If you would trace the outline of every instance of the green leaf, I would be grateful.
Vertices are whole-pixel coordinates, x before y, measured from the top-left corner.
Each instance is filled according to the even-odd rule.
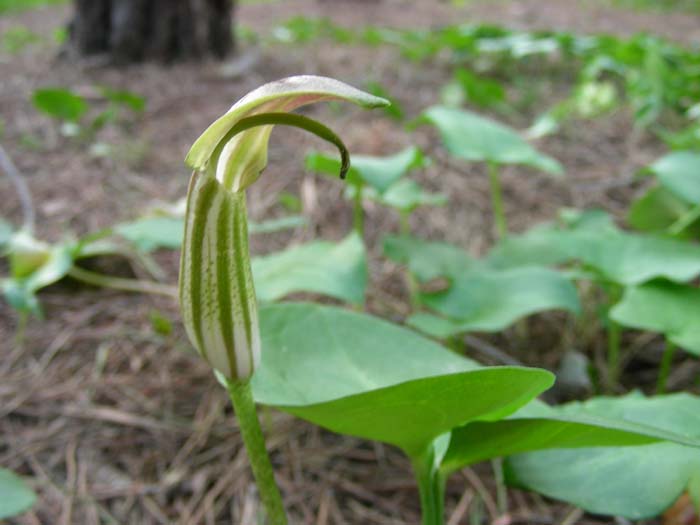
[[[179,217],[145,217],[132,222],[119,224],[114,227],[114,232],[132,243],[140,250],[146,252],[152,251],[159,248],[178,249],[181,247],[184,229],[184,219]]]
[[[387,106],[387,101],[356,89],[337,80],[318,76],[305,75],[287,78],[266,84],[249,93],[238,101],[227,113],[211,124],[192,146],[186,158],[187,165],[194,170],[201,171],[206,170],[211,157],[235,126],[244,119],[265,114],[290,112],[302,106],[316,102],[336,100],[349,101],[368,108]],[[245,188],[257,179],[267,163],[267,145],[273,124],[253,127],[239,133],[228,140],[217,165],[209,167],[228,188],[228,180],[233,181],[232,190],[237,191]]]
[[[11,471],[0,467],[0,519],[9,518],[21,514],[33,506],[36,500],[36,495],[32,489],[28,487],[22,479]]]
[[[505,420],[490,422],[475,422],[453,430],[449,446],[442,462],[442,470],[449,473],[468,465],[496,457],[548,449],[559,449],[597,447],[616,447],[648,444],[666,440],[677,440],[684,444],[686,437],[646,425],[631,423],[616,417],[603,417],[587,414],[569,414],[535,400]],[[698,445],[696,441],[691,440],[689,444]]]
[[[700,288],[658,280],[638,286],[627,288],[622,299],[610,312],[610,317],[623,326],[661,333],[672,342],[687,351],[700,356],[700,326],[697,322],[700,318]]]
[[[34,91],[32,98],[32,102],[37,109],[54,118],[70,122],[77,122],[88,109],[88,105],[84,98],[66,89],[56,88],[47,88]]]
[[[447,243],[423,240],[415,237],[386,235],[383,239],[383,250],[386,257],[399,264],[406,265],[412,274],[416,276],[419,281],[426,282],[441,277],[452,279],[467,269],[477,264],[464,250],[457,246]]]
[[[563,168],[556,160],[539,152],[528,143],[514,130],[499,123],[470,112],[442,106],[432,106],[422,116],[439,129],[447,151],[457,157],[471,161],[491,162],[497,164],[518,164],[533,167],[554,175],[563,175]]]
[[[667,155],[653,163],[650,167],[651,171],[655,174],[661,184],[679,198],[689,203],[694,204],[700,203],[700,153],[696,153],[687,151],[679,151]]]
[[[581,310],[575,286],[562,274],[546,268],[530,267],[499,271],[489,270],[464,272],[456,278],[448,290],[431,294],[420,294],[420,303],[447,318],[443,319],[424,313],[415,314],[408,319],[407,323],[431,335],[443,338],[451,335],[472,331],[494,332],[502,330],[521,318],[539,312],[556,309],[562,309],[576,314]]]
[[[461,88],[467,102],[484,108],[489,107],[498,106],[505,103],[506,95],[504,87],[498,82],[473,73],[465,69],[460,69],[455,72],[455,80]]]
[[[146,102],[145,98],[130,91],[124,90],[116,90],[106,87],[101,90],[104,97],[108,99],[112,103],[130,108],[133,111],[139,113],[144,111],[146,106]]]
[[[394,444],[415,457],[423,452],[435,438],[455,427],[474,420],[491,420],[506,416],[525,404],[551,385],[552,375],[544,370],[509,367],[477,369],[473,363],[407,330],[365,315],[317,305],[285,304],[261,309],[261,328],[264,349],[262,363],[252,380],[257,402],[277,407],[334,431]]]
[[[700,481],[700,450],[675,443],[660,443],[633,447],[605,447],[544,451],[515,456],[509,459],[507,471],[510,483],[537,491],[551,497],[569,502],[593,513],[621,516],[631,519],[639,519],[656,516],[672,505],[681,493],[695,486],[694,496],[697,503],[697,488]],[[681,435],[695,442],[700,436],[700,399],[687,393],[646,398],[638,394],[632,394],[621,398],[599,398],[580,404],[576,403],[562,407],[560,413],[567,416],[593,416],[651,426]]]
[[[15,234],[10,243],[10,263],[13,277],[2,280],[2,290],[8,303],[14,308],[20,311],[40,314],[39,304],[36,295],[39,290],[56,282],[66,276],[72,267],[76,256],[76,248],[73,242],[65,242],[51,246],[35,239],[25,232],[20,231]]]
[[[627,217],[628,223],[638,230],[650,232],[663,232],[691,210],[687,201],[679,198],[668,189],[662,186],[657,186],[652,188],[630,206]]]
[[[623,285],[636,285],[659,277],[678,282],[687,282],[700,274],[700,247],[689,243],[673,239],[612,231],[566,230],[551,226],[541,226],[521,236],[512,236],[500,243],[489,255],[489,263],[495,267],[504,268],[528,265],[548,265],[579,261],[597,272],[604,278]]]
[[[443,194],[426,192],[416,181],[405,179],[397,182],[387,189],[377,200],[384,205],[401,211],[410,213],[417,208],[423,206],[444,206],[447,202],[447,197]]]
[[[382,157],[355,155],[351,156],[351,166],[348,177],[357,177],[381,194],[385,192],[411,169],[421,167],[426,163],[421,150],[416,147],[409,147],[394,155]],[[340,162],[334,158],[318,153],[312,153],[306,156],[306,165],[308,169],[336,177],[340,169]]]
[[[340,243],[318,241],[290,248],[284,251],[261,257],[252,258],[252,266],[256,292],[260,301],[271,302],[295,292],[312,292],[336,298],[354,304],[363,304],[367,279],[367,264],[364,246],[359,236],[353,233]]]

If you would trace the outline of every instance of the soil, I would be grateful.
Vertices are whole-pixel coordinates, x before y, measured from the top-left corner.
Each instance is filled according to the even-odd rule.
[[[41,495],[37,506],[12,524],[178,524],[255,523],[259,505],[234,419],[222,389],[187,345],[175,304],[170,300],[91,288],[66,280],[41,293],[45,319],[30,319],[18,340],[19,317],[0,301],[0,464],[26,476]],[[14,54],[0,52],[0,109],[3,145],[30,186],[37,211],[37,236],[52,241],[97,230],[137,216],[155,201],[174,201],[184,195],[189,176],[182,161],[189,146],[205,127],[245,93],[264,82],[301,72],[333,76],[362,88],[370,80],[380,81],[402,104],[409,119],[437,100],[439,89],[452,75],[448,63],[412,63],[401,60],[395,49],[372,49],[328,43],[293,46],[243,43],[226,76],[220,64],[138,65],[117,69],[99,61],[73,62],[60,59],[51,35],[69,16],[69,7],[52,7],[1,17],[0,35],[20,24],[46,37],[44,42]],[[268,442],[293,524],[406,524],[419,522],[418,497],[407,461],[393,448],[332,434],[283,414],[270,413]],[[462,22],[492,22],[515,28],[605,32],[628,35],[645,30],[687,44],[700,43],[700,16],[686,13],[630,11],[611,8],[603,2],[562,0],[484,1],[457,7],[450,2],[391,0],[292,0],[283,2],[245,3],[236,14],[238,22],[262,35],[292,16],[326,16],[345,26],[437,27]],[[538,147],[563,162],[569,177],[563,181],[516,167],[503,170],[506,211],[512,229],[516,232],[553,217],[562,206],[603,207],[621,220],[629,201],[643,189],[632,174],[664,151],[654,137],[634,133],[630,113],[622,110],[594,121],[568,123],[561,133],[538,142]],[[388,154],[417,143],[435,160],[419,181],[450,196],[447,207],[416,212],[412,225],[417,235],[456,243],[478,256],[493,243],[487,180],[482,168],[448,159],[439,147],[438,136],[423,126],[411,133],[381,113],[317,106],[308,114],[339,130],[353,154]],[[301,196],[308,229],[253,238],[253,252],[264,253],[313,238],[341,239],[353,221],[340,184],[305,173],[302,159],[309,149],[326,147],[306,134],[289,130],[273,134],[267,173],[251,188],[249,202],[254,220],[286,214],[276,198],[284,190]],[[510,490],[506,512],[499,511],[489,464],[457,474],[448,486],[448,523],[467,523],[480,505],[488,523],[612,523],[529,493]],[[104,108],[95,86],[132,90],[147,99],[147,111],[105,128],[87,143],[64,138],[50,120],[36,113],[29,100],[34,89],[46,86],[69,86],[89,97],[94,115]],[[401,321],[406,292],[396,267],[380,261],[379,235],[399,228],[396,217],[379,207],[367,205],[367,244],[372,247],[370,312]],[[541,87],[541,98],[509,121],[521,128],[555,99],[565,96],[570,78]],[[555,367],[563,343],[546,332],[538,342],[540,356],[519,355],[525,362]],[[2,216],[17,222],[22,216],[13,186],[0,177]],[[175,323],[172,335],[157,335],[148,317],[155,310]],[[178,254],[157,254],[170,282],[176,281]],[[110,143],[114,152],[106,158],[89,154],[94,142]],[[507,350],[514,336],[507,334],[488,339]],[[137,272],[117,262],[117,273]]]

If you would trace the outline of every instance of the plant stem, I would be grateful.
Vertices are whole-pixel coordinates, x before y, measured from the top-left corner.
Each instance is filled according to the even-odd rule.
[[[677,220],[668,228],[668,232],[673,235],[677,235],[679,234],[698,219],[700,218],[700,204],[698,204],[682,216]]]
[[[503,462],[502,458],[494,458],[491,462],[492,467],[496,484],[497,500],[497,506],[500,516],[506,515],[508,510],[508,496],[503,473]]]
[[[507,236],[508,232],[507,223],[504,212],[503,203],[498,164],[494,162],[488,162],[488,174],[490,182],[493,215],[497,233],[499,239],[502,239]]]
[[[257,415],[251,387],[249,381],[241,382],[235,382],[229,381],[227,389],[237,417],[240,430],[256,482],[262,503],[266,511],[270,525],[287,525],[288,521],[284,509],[280,492],[275,482],[273,470],[265,445],[264,438]]]
[[[608,387],[611,392],[614,391],[617,385],[619,377],[620,345],[621,333],[621,326],[609,317],[607,330],[608,340]]]
[[[409,293],[410,303],[413,312],[417,311],[420,306],[419,294],[420,288],[415,275],[411,271],[408,267],[405,270],[405,277]],[[400,232],[401,236],[410,236],[410,225],[409,220],[411,212],[409,211],[401,210],[399,213],[399,218]]]
[[[660,367],[656,390],[656,394],[661,394],[665,393],[667,380],[670,373],[671,366],[676,349],[677,349],[676,345],[669,340],[666,340],[665,347]]]
[[[364,184],[361,182],[357,184],[353,202],[354,205],[353,210],[353,227],[357,234],[362,238],[364,238],[364,221],[363,198],[363,192]]]
[[[68,273],[69,276],[79,281],[95,286],[137,293],[149,293],[159,295],[164,295],[170,297],[177,298],[178,294],[175,287],[154,282],[109,276],[104,275],[75,266],[73,266]]]
[[[410,235],[410,225],[409,220],[410,216],[410,212],[404,211],[399,211],[399,215],[400,233],[402,236],[406,236]]]
[[[417,458],[413,461],[414,470],[418,481],[422,519],[422,525],[443,525],[444,521],[444,505],[445,477],[443,473],[433,467],[433,456],[432,452],[425,457]]]

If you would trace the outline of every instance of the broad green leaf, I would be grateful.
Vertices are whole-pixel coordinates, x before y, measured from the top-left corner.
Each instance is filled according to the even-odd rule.
[[[388,105],[387,101],[356,89],[337,80],[318,76],[305,75],[287,78],[266,84],[245,95],[223,116],[214,122],[196,141],[186,157],[186,162],[193,170],[204,171],[213,153],[237,123],[246,118],[269,113],[288,113],[302,106],[316,102],[338,100],[352,102],[364,107],[372,108]],[[237,134],[227,141],[217,165],[209,168],[215,171],[218,179],[228,187],[227,181],[233,181],[232,190],[236,191],[245,188],[257,179],[267,163],[267,144],[274,125],[265,125],[251,128]]]
[[[562,274],[546,268],[529,267],[498,271],[499,270],[467,271],[457,276],[450,288],[442,292],[420,295],[420,301],[431,310],[443,315],[444,319],[423,313],[415,314],[408,319],[408,324],[434,336],[443,338],[455,334],[471,331],[493,332],[502,330],[522,317],[547,310],[560,309],[575,313],[580,312],[580,304],[575,286]]]
[[[184,229],[184,218],[178,217],[146,217],[132,222],[119,224],[114,227],[114,232],[126,239],[135,245],[138,249],[148,252],[159,248],[178,249],[181,247]]]
[[[383,238],[383,250],[386,257],[399,264],[406,265],[419,281],[426,282],[436,278],[442,277],[451,279],[478,263],[471,258],[464,250],[457,246],[442,242],[428,241],[413,237],[388,235]]]
[[[443,194],[426,192],[416,181],[405,179],[397,182],[390,187],[379,197],[378,201],[384,205],[405,212],[411,212],[417,208],[423,206],[444,206],[447,202],[447,197]]]
[[[336,298],[354,304],[363,304],[367,279],[367,264],[364,246],[359,236],[353,233],[340,243],[317,241],[287,249],[279,253],[253,258],[252,265],[256,291],[259,300],[265,302],[274,301],[295,292],[312,292]]]
[[[501,105],[506,102],[506,94],[503,85],[494,80],[477,75],[466,69],[460,69],[455,72],[455,80],[463,91],[463,95],[467,102],[482,107],[489,107]]]
[[[423,114],[424,118],[438,128],[446,148],[451,154],[466,160],[489,162],[497,164],[518,164],[533,167],[554,175],[563,175],[563,168],[556,160],[539,152],[512,129],[499,123],[470,112],[442,106],[433,106]]]
[[[385,192],[410,170],[423,166],[426,162],[420,149],[416,147],[409,147],[394,155],[382,157],[358,155],[351,156],[351,167],[348,174],[351,183],[353,176],[372,187],[381,195]],[[336,177],[341,167],[340,160],[315,152],[307,155],[305,163],[308,169]]]
[[[491,422],[476,422],[454,429],[448,449],[442,461],[442,471],[449,472],[491,458],[547,449],[561,449],[595,447],[617,447],[650,444],[666,440],[677,441],[697,446],[699,442],[695,440],[688,441],[684,436],[646,425],[631,423],[616,417],[604,417],[588,414],[566,413],[535,400],[504,420]]]
[[[632,287],[627,288],[622,299],[610,312],[610,317],[623,326],[662,333],[668,339],[675,344],[696,355],[700,354],[700,288],[659,280]]]
[[[33,506],[36,500],[36,495],[32,489],[18,476],[8,469],[0,468],[0,519],[9,518],[21,514]]]
[[[414,380],[325,402],[302,406],[278,404],[278,408],[336,432],[384,442],[397,446],[413,457],[422,453],[433,440],[457,426],[472,421],[484,419],[497,419],[508,415],[552,385],[552,377],[544,370],[509,367],[494,367]]]
[[[457,426],[476,420],[492,420],[507,416],[528,402],[552,384],[552,375],[543,370],[511,367],[477,368],[475,364],[409,331],[370,316],[318,305],[286,304],[261,308],[261,332],[263,336],[263,362],[252,381],[257,402],[277,407],[334,431],[394,444],[413,456],[422,453],[435,438]]]
[[[700,492],[700,449],[673,443],[664,443],[630,447],[603,447],[562,450],[540,451],[512,457],[508,460],[508,479],[512,483],[579,506],[590,512],[638,519],[656,516],[673,504],[682,492],[689,490],[697,503]],[[646,398],[637,393],[620,398],[597,398],[585,403],[566,405],[558,410],[565,416],[593,416],[651,426],[684,436],[693,441],[700,439],[700,399],[687,393]]]
[[[83,114],[87,111],[88,107],[87,103],[84,98],[66,89],[56,88],[47,88],[34,91],[32,98],[32,102],[37,109],[54,118],[70,122],[77,122]]]
[[[678,282],[687,282],[700,274],[700,246],[673,239],[611,231],[565,230],[550,226],[537,228],[521,236],[513,236],[500,243],[489,255],[490,265],[503,268],[528,265],[547,265],[578,261],[597,272],[604,278],[623,285],[636,285],[655,278],[664,278]]]
[[[627,217],[628,223],[636,229],[649,232],[663,232],[691,210],[687,201],[678,197],[668,189],[662,186],[657,186],[652,188],[630,206]],[[696,226],[693,230],[699,230]]]
[[[133,112],[143,112],[146,106],[146,102],[145,98],[130,91],[124,90],[117,90],[105,87],[101,89],[103,96],[113,103],[130,108]]]
[[[689,203],[694,204],[700,203],[700,153],[685,151],[679,151],[668,154],[655,162],[650,166],[650,170],[656,175],[662,185],[672,192],[679,198]]]

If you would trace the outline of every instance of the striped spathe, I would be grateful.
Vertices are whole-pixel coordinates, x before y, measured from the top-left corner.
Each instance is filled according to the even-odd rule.
[[[249,257],[246,203],[245,192],[227,191],[215,177],[199,172],[193,172],[188,192],[184,237],[181,257],[179,289],[181,310],[186,331],[193,345],[210,365],[231,380],[244,381],[249,379],[260,361],[260,340],[257,305]]]

